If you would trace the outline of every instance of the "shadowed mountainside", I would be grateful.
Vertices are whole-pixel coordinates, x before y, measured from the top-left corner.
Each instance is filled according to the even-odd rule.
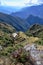
[[[40,18],[35,16],[31,15],[27,18],[25,20],[20,18],[21,17],[15,17],[17,16],[14,17],[10,15],[2,13],[0,13],[0,22],[4,22],[9,24],[13,26],[17,31],[23,31],[23,32],[29,29],[31,25],[38,23],[39,24],[43,24],[43,19]]]
[[[26,21],[31,25],[35,24],[39,24],[43,25],[43,19],[39,17],[31,15],[28,17],[27,17]]]
[[[13,26],[15,28],[17,29],[15,30],[21,31],[19,30],[23,31],[27,30],[29,27],[29,23],[28,23],[20,18],[18,17],[13,17],[13,16],[2,13],[0,13],[0,22],[4,22],[9,24]],[[24,24],[24,22],[25,22],[25,23]]]

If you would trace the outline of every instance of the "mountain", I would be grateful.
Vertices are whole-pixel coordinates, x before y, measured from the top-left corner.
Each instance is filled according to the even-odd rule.
[[[10,25],[6,23],[2,22],[0,22],[0,32],[3,31],[1,32],[7,33],[11,33],[16,32],[16,29]]]
[[[28,23],[20,18],[18,17],[14,17],[10,15],[2,13],[0,13],[0,22],[4,22],[10,24],[11,25],[15,28],[16,28],[17,31],[26,31],[29,27],[29,23]]]
[[[35,43],[39,45],[43,45],[43,25],[36,24],[32,26],[29,31],[30,31],[30,33],[34,36],[39,38],[39,40],[35,42]]]
[[[31,26],[30,29],[28,29],[25,33],[26,35],[32,37],[30,36],[34,37],[38,37],[39,39],[38,40],[33,43],[35,43],[39,45],[43,46],[43,25],[37,24],[35,24]],[[40,47],[39,46],[39,48],[40,48]]]
[[[27,39],[27,36],[25,35],[25,33],[22,32],[18,32],[18,34],[16,32],[15,28],[13,28],[12,26],[6,23],[0,23],[0,63],[2,65],[4,64],[4,65],[23,65],[25,64],[28,65],[29,64],[29,65],[34,65],[35,63],[34,62],[35,60],[33,59],[33,57],[31,56],[29,51],[28,52],[24,49],[24,47],[27,43],[24,42],[27,42],[28,39]],[[15,32],[17,35],[15,38],[12,35]],[[28,38],[29,38],[29,37]],[[22,44],[21,43],[22,43]],[[24,43],[24,44],[23,43]],[[25,45],[24,44],[25,44]],[[7,60],[6,60],[7,59]],[[27,61],[28,60],[28,61]]]
[[[38,38],[43,38],[43,25],[37,24],[35,24],[31,26],[29,30],[26,31],[27,36],[28,35],[31,34],[33,36],[40,37]]]
[[[25,19],[30,25],[37,24],[35,23],[43,25],[43,19],[39,17],[31,15],[26,19]]]
[[[10,25],[6,23],[2,23],[1,21],[0,26],[0,47],[1,45],[4,46],[8,44],[9,46],[9,44],[14,42],[12,42],[13,40],[13,38],[11,36],[12,33],[16,32],[15,28]]]
[[[37,17],[43,18],[43,4],[41,5],[40,5],[28,7],[23,8],[21,11],[17,12],[14,13],[14,12],[10,15],[14,16],[17,16],[22,18],[25,19],[30,15],[39,16]]]
[[[25,20],[20,18],[20,17],[15,16],[15,17],[12,16],[7,14],[1,13],[0,14],[0,22],[4,22],[9,24],[13,26],[17,31],[23,31],[24,32],[30,28],[30,26],[37,23],[43,25],[43,19],[40,18],[35,16],[31,15],[26,19]]]

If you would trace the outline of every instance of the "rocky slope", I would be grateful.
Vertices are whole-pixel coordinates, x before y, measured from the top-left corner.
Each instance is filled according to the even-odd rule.
[[[15,28],[12,27],[12,26],[5,23],[0,23],[0,64],[3,65],[34,65],[35,63],[34,64],[34,60],[31,56],[29,51],[28,53],[24,48],[24,47],[27,43],[27,37],[29,40],[29,36],[28,38],[23,32],[16,32]],[[18,34],[16,36],[12,36],[15,34]],[[23,45],[23,43],[24,43],[24,44]],[[28,60],[28,61],[27,62],[27,60]]]

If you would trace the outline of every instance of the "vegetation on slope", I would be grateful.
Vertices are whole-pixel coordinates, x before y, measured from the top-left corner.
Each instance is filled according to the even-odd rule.
[[[29,37],[27,36],[22,32],[18,32],[16,38],[15,38],[11,35],[16,32],[15,28],[14,28],[11,26],[5,23],[0,23],[0,64],[5,65],[29,65],[27,64],[32,65],[34,65],[34,61],[30,55],[30,52],[28,52],[25,50],[24,50],[23,46],[24,48],[25,42],[27,45],[27,37],[29,40]],[[28,40],[28,42],[29,42],[29,41]],[[8,62],[8,60],[9,60],[9,61]],[[27,62],[27,60],[28,60],[28,61]],[[1,61],[2,61],[2,62],[1,63]]]
[[[28,31],[27,30],[26,35],[31,36],[38,37],[40,39],[35,43],[42,45],[43,45],[43,25],[35,24],[36,25],[32,25]]]
[[[39,27],[40,27],[40,29],[42,29],[43,28],[37,25],[32,27],[32,29],[30,28],[29,32],[30,32],[29,34],[31,33],[31,35],[29,35],[27,34],[27,32],[25,33],[20,31],[19,32],[16,32],[15,28],[12,27],[12,26],[5,23],[0,23],[0,61],[2,58],[3,64],[5,62],[5,64],[4,65],[6,65],[7,62],[7,65],[9,64],[10,65],[10,63],[11,63],[11,65],[34,65],[34,59],[30,56],[30,52],[28,52],[24,49],[24,47],[26,44],[30,44],[30,45],[33,44],[34,42],[39,44],[43,43],[42,41],[43,41],[43,37],[41,36],[39,37],[38,35],[36,35],[36,33],[33,35],[33,33],[31,33],[31,30],[33,32],[33,30],[37,32],[37,29],[39,29]],[[38,34],[42,35],[43,33],[42,34],[43,30],[41,30]],[[16,33],[17,35],[15,38],[12,34],[14,33]],[[41,41],[41,43],[39,41]],[[3,59],[5,59],[4,61]],[[33,28],[33,27],[35,27]],[[6,60],[6,59],[8,59]],[[9,62],[8,61],[9,60]],[[9,63],[9,62],[11,62]],[[37,27],[38,26],[38,27]],[[37,27],[37,28],[36,28]],[[34,28],[35,28],[35,29]],[[35,30],[36,29],[36,30]],[[42,32],[41,31],[42,31]],[[40,33],[41,33],[41,34]],[[27,35],[28,35],[28,36]],[[40,39],[40,40],[39,40]],[[28,61],[27,61],[28,60]]]

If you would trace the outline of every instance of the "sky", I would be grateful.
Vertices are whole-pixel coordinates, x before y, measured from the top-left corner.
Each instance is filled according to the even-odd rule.
[[[24,7],[29,6],[42,4],[43,2],[43,0],[0,0],[0,6],[11,6],[20,7]]]

